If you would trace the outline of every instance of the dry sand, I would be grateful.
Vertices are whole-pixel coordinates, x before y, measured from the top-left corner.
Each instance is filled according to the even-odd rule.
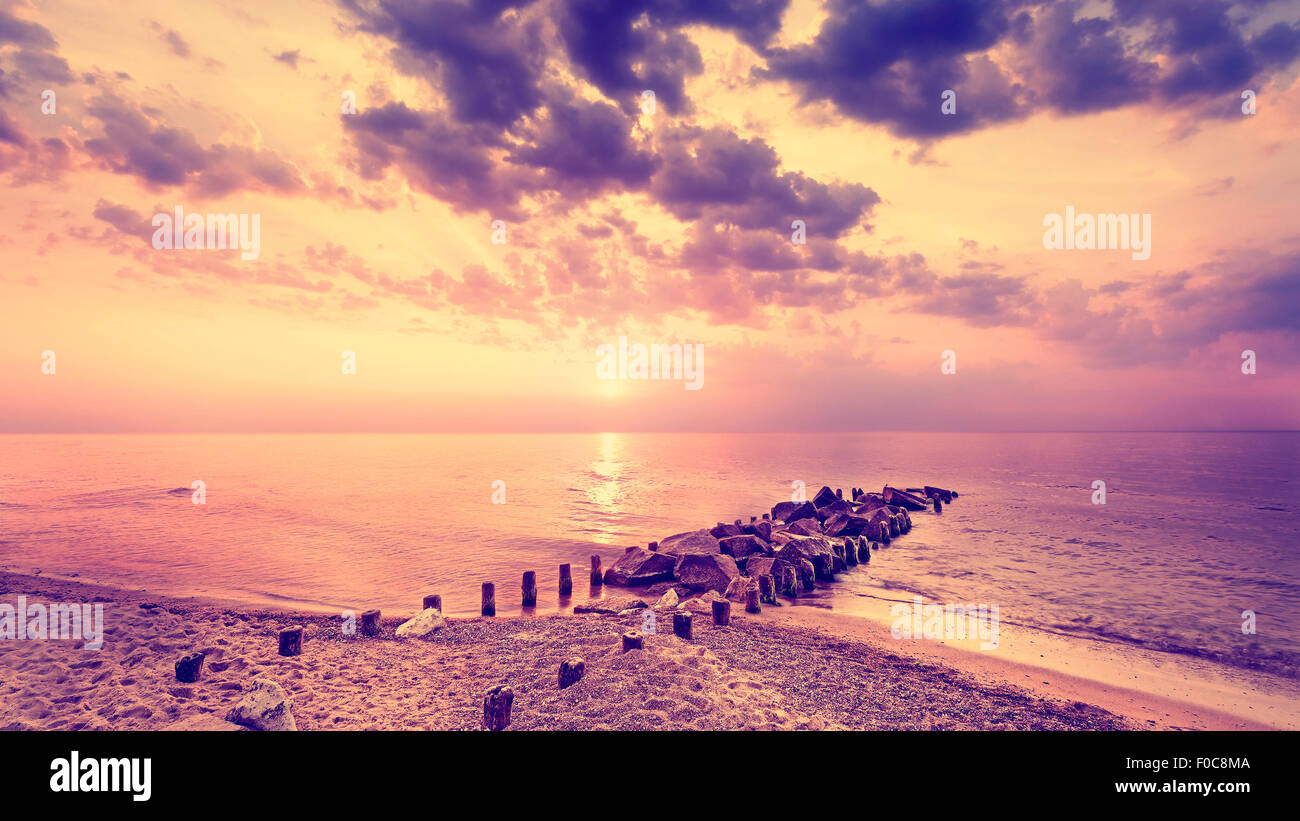
[[[621,653],[620,634],[643,624],[641,616],[596,615],[455,619],[426,639],[395,639],[392,630],[412,613],[384,619],[381,637],[343,637],[337,617],[242,608],[192,599],[174,599],[74,582],[0,572],[0,601],[12,604],[22,594],[31,602],[99,601],[104,604],[105,638],[102,650],[86,650],[80,641],[0,640],[0,729],[161,729],[169,727],[235,728],[222,719],[254,677],[272,678],[290,693],[298,729],[470,730],[480,728],[483,693],[496,684],[509,684],[516,693],[511,730],[776,729],[1133,729],[1133,723],[1080,701],[1040,697],[1001,682],[979,681],[951,666],[889,651],[863,637],[846,637],[761,616],[748,617],[734,604],[732,626],[716,629],[707,614],[696,614],[691,643],[672,636],[670,612],[659,613],[661,632],[646,636],[644,650]],[[180,684],[173,675],[176,658],[195,650],[207,653],[204,677],[195,684]],[[305,626],[304,654],[286,659],[277,654],[277,632],[292,623]],[[586,660],[586,677],[563,691],[557,681],[560,662],[575,655]]]

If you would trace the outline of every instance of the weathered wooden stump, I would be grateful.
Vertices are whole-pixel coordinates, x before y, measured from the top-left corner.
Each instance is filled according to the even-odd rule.
[[[832,566],[832,571],[836,573],[847,571],[847,560],[843,553],[842,548],[834,552],[831,558]]]
[[[858,541],[857,550],[859,562],[863,564],[869,563],[871,558],[871,551],[869,542],[864,537],[860,537]]]
[[[659,544],[656,540],[648,543],[648,550],[652,552],[657,552],[658,550]]]
[[[761,517],[763,519],[762,520],[766,521],[770,520],[770,514],[768,513],[763,513]]]
[[[198,681],[201,677],[206,654],[202,652],[196,652],[184,656],[175,663],[175,674],[177,679],[184,683],[193,683]]]
[[[692,616],[691,612],[674,611],[673,616],[673,628],[676,635],[684,640],[689,641],[692,639]]]
[[[599,587],[603,585],[603,574],[601,558],[598,554],[592,554],[591,558],[590,587]]]
[[[291,626],[283,629],[279,632],[279,656],[296,656],[302,654],[303,634],[303,626]]]
[[[745,590],[745,609],[747,613],[757,613],[761,612],[761,607],[759,597],[759,590],[751,586]]]
[[[442,600],[441,595],[434,594],[424,596],[422,602],[422,610],[432,608],[440,612],[442,611]]]
[[[751,525],[756,524],[758,520],[758,516],[751,516],[750,519],[750,523]]]
[[[637,631],[633,630],[622,634],[622,651],[625,653],[634,649],[643,649],[643,636]]]
[[[483,714],[483,726],[490,731],[500,731],[509,725],[514,696],[513,690],[509,687],[504,685],[500,685],[489,690],[484,699]]]
[[[731,601],[724,599],[722,600],[714,600],[712,603],[712,611],[713,621],[716,626],[729,626],[730,622]]]
[[[832,557],[823,553],[815,554],[813,561],[814,567],[814,576],[817,581],[830,582],[834,581]]]
[[[891,538],[900,535],[900,526],[897,516],[891,516],[889,520],[889,527]]]
[[[373,609],[361,613],[361,624],[360,631],[363,636],[374,636],[380,634],[380,627],[381,611],[377,609]]]
[[[572,592],[572,585],[571,564],[561,564],[559,568],[559,594],[562,596],[569,596]]]
[[[792,598],[797,598],[799,594],[798,575],[793,566],[783,564],[780,571],[780,587],[782,595]]]
[[[585,673],[585,661],[579,657],[573,657],[561,663],[559,670],[559,686],[561,690],[579,682],[583,677]]]
[[[851,537],[845,539],[843,546],[844,559],[847,566],[855,566],[858,564],[856,540]]]
[[[488,582],[482,583],[481,606],[481,614],[484,616],[495,616],[495,587],[494,583]]]
[[[801,559],[799,563],[799,573],[802,589],[806,592],[815,590],[815,569],[811,561],[807,559]]]
[[[879,524],[877,536],[879,541],[882,543],[889,543],[892,539],[889,527],[885,522],[882,521],[877,524]]]
[[[940,497],[936,495],[937,496],[932,497],[933,509],[934,513],[941,513],[942,509],[943,503]]]
[[[774,577],[770,574],[760,574],[758,581],[759,583],[759,588],[760,601],[764,603],[777,604]]]
[[[521,604],[525,607],[535,607],[538,594],[535,571],[524,571],[522,578],[522,599]]]
[[[837,499],[843,499],[843,492],[841,488],[836,488],[835,493]]]
[[[742,527],[742,520],[738,518],[734,520],[733,525],[736,527]]]

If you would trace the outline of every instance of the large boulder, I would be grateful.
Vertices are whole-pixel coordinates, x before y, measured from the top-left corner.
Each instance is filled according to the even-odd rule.
[[[604,583],[623,586],[636,585],[646,585],[664,581],[671,581],[675,578],[674,571],[676,560],[674,556],[648,550],[643,548],[635,547],[628,550],[605,572]]]
[[[806,502],[781,502],[774,506],[771,513],[772,519],[787,522],[792,522],[797,520],[816,516],[816,507],[810,503]]]
[[[742,528],[733,524],[728,524],[720,523],[708,531],[708,534],[716,539],[740,535],[744,532]]]
[[[272,680],[264,678],[256,678],[251,683],[240,702],[228,713],[227,720],[256,730],[273,731],[296,731],[296,723],[291,711],[293,701],[282,686]]]
[[[691,554],[703,555],[716,554],[720,552],[718,540],[705,530],[675,534],[662,540],[659,545],[659,553],[675,557]]]
[[[838,498],[832,489],[828,486],[823,486],[813,498],[812,502],[814,506],[820,508],[831,503]]]
[[[869,516],[856,514],[836,513],[826,520],[824,524],[824,531],[827,536],[837,537],[861,535],[875,529]]]
[[[815,518],[804,518],[790,523],[786,530],[791,533],[798,535],[811,536],[823,534],[823,529],[819,521]]]
[[[817,536],[807,537],[800,537],[796,536],[786,543],[776,554],[777,558],[791,565],[798,566],[801,561],[808,560],[815,566],[819,563],[818,557],[823,556],[828,568],[832,566],[835,553],[832,542],[826,538]]]
[[[724,538],[719,540],[720,552],[739,560],[755,554],[768,555],[772,554],[772,548],[765,541],[754,535],[743,535]]]
[[[709,555],[685,554],[678,560],[675,570],[677,580],[693,590],[708,590],[725,591],[732,580],[741,575],[735,561],[731,556],[720,554]]]
[[[836,513],[849,513],[853,512],[853,505],[848,501],[838,498],[827,504],[817,506],[817,517],[819,521],[824,521],[832,515]]]
[[[730,582],[722,595],[727,599],[734,602],[744,603],[746,598],[746,591],[752,588],[757,590],[757,579],[752,577],[738,576]]]
[[[760,576],[765,574],[772,575],[775,580],[779,578],[780,569],[784,566],[784,562],[774,557],[753,557],[749,561],[745,569],[745,574],[752,579],[756,579]]]
[[[395,632],[396,638],[416,638],[425,636],[442,628],[445,624],[445,620],[440,612],[435,608],[427,608],[420,614],[400,625]]]

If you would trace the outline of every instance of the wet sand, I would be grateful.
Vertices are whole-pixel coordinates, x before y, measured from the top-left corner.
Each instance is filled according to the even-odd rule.
[[[1062,692],[1053,695],[1033,694],[971,668],[892,651],[867,636],[792,623],[781,607],[751,617],[735,604],[730,628],[715,628],[706,612],[694,615],[694,639],[688,643],[671,634],[671,611],[658,611],[659,633],[645,636],[645,650],[621,653],[621,633],[642,627],[642,614],[453,619],[426,639],[395,639],[392,630],[415,612],[385,616],[379,637],[343,636],[338,617],[247,608],[216,601],[169,598],[64,580],[0,573],[0,602],[93,602],[104,604],[104,647],[89,651],[77,640],[0,640],[0,729],[237,729],[223,718],[255,677],[272,678],[290,693],[298,729],[470,730],[479,728],[484,692],[505,683],[516,691],[511,730],[936,729],[1133,729],[1141,726]],[[203,679],[183,685],[173,675],[176,658],[195,650],[208,653]],[[277,654],[277,632],[292,623],[305,626],[304,654],[285,658]],[[580,683],[561,691],[557,679],[560,662],[576,655],[586,660],[586,675]]]

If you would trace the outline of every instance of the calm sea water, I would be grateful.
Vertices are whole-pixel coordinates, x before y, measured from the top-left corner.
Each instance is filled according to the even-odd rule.
[[[833,608],[864,592],[905,599],[913,593],[950,603],[998,603],[1002,621],[1081,636],[1103,637],[1295,675],[1300,646],[1300,433],[860,434],[792,434],[0,436],[0,565],[173,594],[218,596],[253,603],[337,611],[373,607],[409,613],[426,593],[442,593],[448,613],[475,613],[481,581],[497,582],[499,614],[514,611],[521,572],[538,570],[541,613],[558,608],[555,583],[559,563],[573,563],[577,599],[585,598],[588,557],[598,551],[610,565],[626,546],[767,511],[803,480],[810,496],[820,487],[945,485],[962,495],[941,514],[914,513],[915,528],[817,602]],[[1243,610],[1257,613],[1257,635],[1241,633]],[[1096,479],[1107,482],[1106,505],[1091,503]],[[192,504],[193,481],[206,485],[206,504]],[[505,504],[492,503],[496,481],[504,482]]]

